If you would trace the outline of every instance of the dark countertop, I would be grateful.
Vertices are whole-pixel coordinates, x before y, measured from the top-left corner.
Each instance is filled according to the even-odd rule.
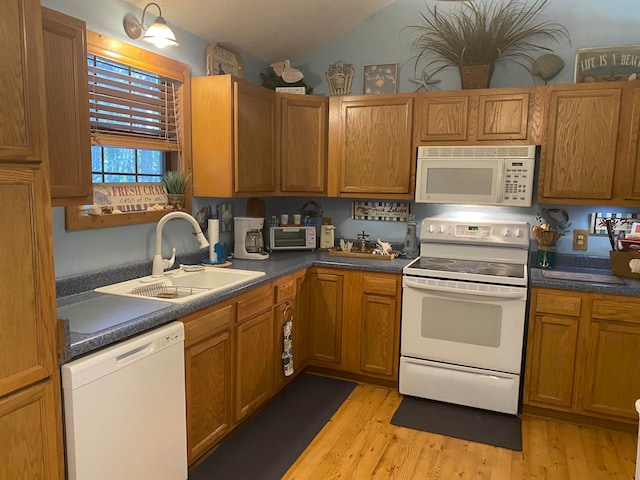
[[[266,275],[242,285],[182,304],[166,303],[166,308],[133,318],[123,318],[122,322],[93,333],[85,334],[69,331],[69,322],[65,321],[65,331],[66,349],[63,363],[170,322],[195,311],[205,308],[279,278],[312,266],[320,266],[337,268],[401,274],[403,269],[412,259],[398,258],[391,261],[329,256],[327,252],[287,252],[272,252],[269,259],[259,261],[234,259],[231,267],[244,270],[264,271]],[[92,301],[105,295],[93,291],[94,288],[148,275],[151,271],[151,262],[141,262],[84,274],[60,278],[56,280],[58,308],[86,301],[88,306]],[[612,277],[623,282],[616,284],[548,278],[544,276],[544,270],[534,267],[529,269],[530,287],[539,287],[631,296],[640,296],[640,280],[624,277]],[[582,273],[611,276],[608,258],[569,255],[564,257],[553,271]],[[202,251],[177,258],[176,264],[198,264],[206,255]],[[529,265],[535,264],[535,258]]]
[[[531,252],[529,261],[530,269],[530,279],[529,286],[534,287],[539,287],[609,294],[640,296],[640,280],[633,278],[614,276],[610,270],[610,258],[570,254],[559,256],[557,265],[551,272],[581,273],[591,275],[605,276],[607,280],[620,283],[607,283],[588,281],[579,281],[567,279],[558,279],[545,277],[545,270],[538,268],[534,268],[536,264],[535,252]]]
[[[234,259],[231,268],[256,271],[264,271],[266,275],[238,287],[234,287],[182,304],[166,303],[166,308],[133,318],[123,318],[122,322],[93,333],[83,334],[69,331],[69,322],[65,320],[65,356],[61,363],[65,363],[86,354],[170,322],[195,311],[205,308],[279,278],[312,266],[321,266],[348,269],[401,274],[403,267],[409,263],[411,259],[378,260],[344,257],[334,257],[325,252],[287,252],[272,252],[269,259],[259,261]],[[57,308],[64,307],[84,301],[89,308],[94,300],[105,295],[92,291],[95,288],[151,274],[151,262],[140,262],[135,264],[57,279]],[[200,253],[179,257],[174,264],[195,264],[207,257]]]
[[[631,296],[640,296],[640,280],[633,278],[614,276],[610,269],[576,267],[565,265],[561,265],[551,271],[574,273],[581,273],[591,275],[606,276],[608,280],[622,283],[608,283],[593,281],[579,281],[568,279],[564,279],[548,278],[544,276],[544,270],[539,268],[530,268],[530,287],[538,287],[569,290],[597,293],[612,294]]]

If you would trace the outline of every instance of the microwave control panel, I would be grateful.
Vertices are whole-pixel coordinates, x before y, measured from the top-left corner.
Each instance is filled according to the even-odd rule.
[[[520,206],[527,207],[531,206],[534,172],[534,159],[504,159],[502,203],[503,206]]]

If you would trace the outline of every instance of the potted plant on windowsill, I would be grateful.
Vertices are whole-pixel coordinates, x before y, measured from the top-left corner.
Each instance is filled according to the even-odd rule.
[[[425,23],[412,27],[420,34],[412,43],[412,48],[417,51],[416,66],[424,58],[433,57],[427,63],[425,70],[430,78],[443,69],[451,66],[460,68],[462,88],[488,88],[495,62],[501,60],[512,61],[531,71],[529,66],[534,60],[529,50],[541,50],[550,52],[551,49],[538,43],[542,39],[558,41],[570,38],[567,29],[558,23],[539,21],[535,18],[550,0],[535,0],[530,4],[513,0],[480,0],[472,2],[465,2],[446,14],[441,13],[436,6],[424,13],[420,14]]]
[[[191,175],[178,170],[176,171],[168,171],[163,175],[162,180],[168,192],[168,203],[173,206],[177,211],[183,208],[185,204],[185,199],[188,182],[191,176]]]

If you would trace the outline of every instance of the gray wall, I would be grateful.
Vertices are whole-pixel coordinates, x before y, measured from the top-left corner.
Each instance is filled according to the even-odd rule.
[[[314,94],[328,95],[325,73],[330,64],[341,60],[354,65],[356,74],[352,88],[352,94],[360,94],[362,86],[360,79],[363,64],[398,63],[402,66],[399,75],[399,92],[413,91],[416,85],[409,80],[414,76],[411,46],[415,33],[408,27],[419,22],[419,12],[436,0],[398,0],[390,6],[324,47],[302,58],[291,58],[293,65],[305,72],[305,81],[314,88]],[[635,0],[617,0],[613,2],[590,0],[552,0],[543,15],[543,19],[551,19],[567,27],[571,35],[571,44],[547,44],[565,60],[565,68],[549,83],[572,83],[575,48],[632,44],[637,43],[637,25],[640,14]],[[53,222],[56,276],[96,270],[108,266],[153,258],[155,224],[137,225],[67,233],[64,228],[64,212],[62,208],[53,208]],[[44,5],[85,20],[89,29],[129,42],[122,28],[122,17],[128,11],[141,15],[140,10],[120,0],[42,0]],[[406,224],[394,222],[357,221],[350,218],[351,200],[314,198],[322,207],[324,215],[331,217],[337,227],[336,238],[353,238],[364,228],[372,237],[395,242],[404,240]],[[469,210],[474,215],[522,220],[534,223],[539,207],[505,209],[493,207],[468,209],[427,205],[411,205],[418,219],[433,215],[450,215]],[[181,45],[174,49],[157,50],[162,54],[191,65],[193,77],[205,74],[205,52],[207,41],[176,28]],[[171,245],[179,251],[195,251],[197,247],[188,222],[172,220],[165,228],[163,248],[166,257]],[[521,67],[511,64],[497,64],[491,87],[522,86],[540,84],[540,79],[534,79]],[[267,214],[294,213],[310,198],[266,198]],[[573,228],[588,228],[588,213],[599,211],[632,211],[608,207],[580,207],[563,206],[570,214]],[[433,90],[449,90],[461,88],[456,70],[446,70],[437,77],[442,80]],[[259,72],[266,67],[243,52],[246,78],[259,84]],[[608,256],[607,238],[590,236],[588,255]],[[205,205],[214,206],[229,199],[195,198],[194,211]],[[231,200],[235,215],[245,215],[246,199]],[[559,253],[571,252],[571,239],[568,235],[558,242]],[[438,9],[454,8],[455,2],[437,2]],[[221,240],[232,242],[231,235],[221,235]],[[170,24],[171,19],[168,10],[165,15]],[[145,44],[144,48],[154,49]]]

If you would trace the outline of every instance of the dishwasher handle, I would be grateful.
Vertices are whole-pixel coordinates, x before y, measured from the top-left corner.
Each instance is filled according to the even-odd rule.
[[[122,354],[118,355],[116,358],[116,363],[118,367],[122,367],[127,365],[137,360],[150,354],[155,350],[154,346],[154,342],[149,342],[148,344],[142,345]]]

